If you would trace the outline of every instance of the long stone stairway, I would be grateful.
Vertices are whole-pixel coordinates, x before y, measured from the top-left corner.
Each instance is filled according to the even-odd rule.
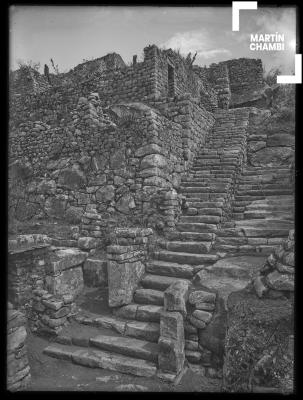
[[[67,338],[62,336],[57,338],[57,343],[44,350],[49,356],[67,359],[79,364],[150,377],[157,375],[158,340],[160,335],[160,317],[164,302],[164,291],[174,282],[180,280],[191,280],[198,271],[210,267],[220,259],[223,253],[241,252],[245,255],[251,249],[256,249],[256,244],[267,247],[277,242],[288,233],[289,227],[292,223],[292,213],[291,190],[288,184],[288,170],[281,168],[277,170],[246,167],[242,173],[245,157],[249,109],[220,110],[216,114],[216,124],[205,144],[200,150],[189,173],[182,181],[181,192],[186,197],[186,203],[175,231],[168,232],[146,266],[146,273],[134,294],[133,303],[114,309],[113,314],[81,313],[75,317],[78,324],[89,327],[84,336],[76,337],[72,334]],[[198,350],[198,335],[190,333],[190,343],[195,342]],[[261,244],[261,229],[266,233],[266,244]],[[250,221],[263,221],[263,229]],[[189,337],[185,328],[185,338]],[[217,281],[218,277],[214,275],[213,279]]]
[[[157,372],[158,341],[160,333],[160,314],[163,309],[164,291],[176,280],[191,280],[196,272],[206,266],[214,263],[220,258],[212,249],[218,229],[226,217],[235,179],[242,167],[244,151],[246,147],[246,140],[249,111],[245,109],[236,109],[229,111],[221,110],[216,113],[216,124],[212,133],[198,155],[188,175],[182,182],[181,191],[186,198],[187,205],[177,225],[177,230],[168,234],[166,238],[160,245],[161,249],[154,252],[152,260],[147,263],[146,273],[134,295],[134,303],[123,306],[113,311],[114,315],[102,315],[87,313],[77,316],[76,321],[93,329],[103,329],[102,335],[97,331],[86,332],[84,337],[58,337],[57,344],[49,346],[45,351],[49,356],[68,359],[79,364],[109,369],[141,376],[154,376]]]
[[[200,269],[217,261],[220,256],[211,250],[222,222],[227,218],[235,180],[241,170],[246,142],[247,128],[249,112],[247,109],[236,109],[231,111],[221,111],[216,114],[216,122],[213,132],[208,139],[203,148],[201,148],[189,173],[182,183],[181,192],[185,196],[188,207],[184,210],[177,226],[177,230],[167,234],[167,239],[159,245],[163,248],[155,253],[153,261],[149,263],[147,269],[148,273],[142,281],[143,289],[140,289],[140,300],[146,290],[164,290],[173,279],[190,279]]]

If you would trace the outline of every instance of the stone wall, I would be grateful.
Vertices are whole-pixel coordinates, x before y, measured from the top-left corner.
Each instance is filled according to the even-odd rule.
[[[217,94],[219,108],[228,109],[231,97],[231,92],[229,75],[228,66],[222,62],[218,64],[211,64],[208,73],[209,78],[212,83],[213,81],[214,89]]]
[[[269,166],[267,167],[281,166],[290,167],[294,161],[295,141],[295,116],[290,107],[285,109],[271,110],[262,110],[254,109],[250,124],[248,140],[247,157],[248,163],[254,166]]]
[[[20,235],[13,239],[9,240],[8,275],[8,298],[16,308],[24,310],[31,330],[43,335],[57,335],[68,322],[69,318],[75,314],[75,307],[74,300],[84,288],[83,273],[83,264],[88,254],[77,249],[67,248],[58,248],[50,246],[52,240],[44,235],[34,234],[32,235]]]
[[[115,105],[105,113],[102,108],[98,94],[93,93],[86,98],[81,97],[70,121],[65,128],[51,127],[42,122],[21,124],[11,136],[11,155],[10,182],[12,187],[10,205],[15,216],[25,220],[34,216],[64,218],[69,222],[77,224],[82,220],[81,236],[103,237],[100,231],[104,228],[118,224],[126,225],[147,223],[156,224],[150,219],[156,219],[160,229],[173,228],[180,211],[180,201],[170,192],[179,188],[182,175],[188,170],[200,145],[203,144],[214,122],[213,115],[199,106],[199,102],[189,96],[180,96],[176,101],[164,102],[153,102],[154,108],[133,103]],[[22,212],[23,205],[27,204],[27,214]],[[174,203],[165,203],[169,197]],[[91,217],[96,212],[96,218]]]
[[[28,361],[26,341],[27,334],[26,329],[26,319],[22,313],[14,309],[11,303],[8,303],[7,322],[7,389],[10,391],[26,390],[30,384],[31,380],[30,367]]]
[[[178,54],[170,50],[160,50],[154,45],[144,48],[144,61],[126,67],[120,56],[113,54],[81,64],[66,74],[61,74],[54,76],[52,86],[46,89],[45,84],[46,79],[34,70],[32,79],[26,74],[15,72],[11,74],[10,124],[16,125],[28,120],[37,121],[59,125],[71,117],[67,115],[75,106],[80,96],[88,96],[90,92],[98,92],[103,106],[108,106],[119,102],[142,101],[146,103],[161,97],[168,98],[168,62],[174,69],[174,95],[182,95],[188,93],[197,97],[201,95],[205,108],[209,110],[216,106],[215,92],[211,87],[203,73],[196,74],[191,64]],[[31,90],[28,83],[33,87],[41,81],[41,90]],[[27,84],[19,83],[20,79],[25,80]]]
[[[8,247],[9,252],[8,257],[8,299],[15,307],[27,310],[30,308],[33,288],[43,287],[46,274],[45,268],[49,259],[49,250],[50,242],[49,238],[44,235],[20,235],[15,239],[9,240]]]
[[[211,64],[208,71],[207,71],[209,79],[213,84],[218,96],[219,107],[227,109],[228,105],[234,107],[253,105],[248,103],[253,99],[255,93],[260,91],[264,86],[263,70],[262,61],[259,59],[240,58],[226,61],[215,64]]]
[[[76,314],[76,305],[74,301],[75,296],[73,294],[55,295],[43,289],[33,289],[32,306],[29,315],[29,324],[31,331],[43,336],[49,337],[52,336],[57,336],[61,331],[69,322],[70,318]]]

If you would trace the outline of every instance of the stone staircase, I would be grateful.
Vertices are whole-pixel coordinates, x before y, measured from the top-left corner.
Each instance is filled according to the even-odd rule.
[[[216,123],[212,133],[199,153],[188,175],[182,180],[181,191],[186,198],[186,204],[175,231],[167,233],[166,238],[159,243],[159,247],[146,266],[146,272],[134,294],[133,303],[114,309],[113,314],[105,315],[88,313],[80,314],[75,317],[77,323],[90,328],[79,338],[72,334],[68,337],[59,336],[56,343],[47,347],[44,352],[50,356],[69,360],[75,363],[91,367],[102,368],[145,377],[159,376],[163,378],[157,368],[158,352],[158,341],[160,334],[160,317],[164,302],[164,291],[174,282],[180,280],[191,281],[195,274],[203,269],[214,288],[219,285],[231,286],[230,282],[222,282],[222,279],[229,280],[229,276],[220,278],[221,271],[213,271],[212,267],[220,258],[223,253],[248,254],[257,250],[268,251],[287,235],[292,223],[292,210],[291,189],[288,183],[288,169],[267,169],[247,167],[242,171],[245,156],[249,113],[249,109],[242,109],[220,110],[216,113]],[[198,335],[192,331],[187,331],[185,323],[185,351],[194,350],[187,347],[187,341],[198,351]],[[231,270],[228,265],[220,268]]]
[[[147,263],[146,273],[134,295],[134,303],[123,306],[114,310],[112,315],[85,314],[76,316],[77,323],[106,331],[102,335],[98,332],[79,339],[72,337],[66,338],[61,336],[57,338],[58,343],[45,349],[45,353],[53,357],[68,359],[75,363],[129,373],[140,376],[152,376],[157,374],[158,341],[160,333],[160,314],[163,309],[164,291],[176,280],[191,280],[196,272],[206,265],[211,265],[219,259],[218,255],[211,250],[218,230],[225,217],[226,210],[231,198],[234,182],[242,166],[244,150],[246,146],[246,129],[249,111],[245,109],[235,109],[231,111],[221,110],[217,112],[214,130],[204,146],[200,151],[188,175],[182,182],[181,191],[187,200],[188,207],[184,211],[177,226],[177,231],[169,233],[166,239],[160,245],[161,249],[154,252],[152,260]]]
[[[222,229],[218,233],[214,247],[218,251],[222,251],[234,254],[253,254],[257,253],[268,254],[272,251],[274,247],[282,242],[288,235],[289,230],[293,229],[294,219],[294,203],[293,188],[291,182],[290,169],[286,167],[260,167],[246,166],[239,178],[233,203],[233,212],[231,216],[231,220],[222,225]]]

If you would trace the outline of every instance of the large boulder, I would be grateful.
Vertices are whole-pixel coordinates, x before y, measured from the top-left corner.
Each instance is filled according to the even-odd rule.
[[[97,190],[96,194],[96,198],[97,202],[104,203],[109,202],[113,200],[115,195],[115,189],[113,185],[106,185]]]
[[[137,286],[145,271],[145,265],[140,261],[119,263],[114,261],[109,260],[107,264],[108,277],[109,297],[108,299],[110,307],[115,307],[125,305],[131,303],[133,300],[133,294]]]
[[[136,206],[133,196],[129,193],[127,193],[121,197],[117,202],[116,205],[116,209],[120,212],[124,214],[129,214]]]
[[[75,167],[76,168],[67,168],[61,171],[58,181],[58,186],[60,186],[68,189],[72,189],[72,190],[84,188],[86,183],[86,178],[84,174],[80,169]]]
[[[141,170],[148,168],[158,167],[159,168],[163,168],[167,167],[167,161],[165,157],[159,154],[151,154],[144,157],[141,162]]]

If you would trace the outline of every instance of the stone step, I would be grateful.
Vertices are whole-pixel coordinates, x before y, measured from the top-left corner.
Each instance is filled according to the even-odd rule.
[[[74,318],[78,323],[95,327],[101,327],[105,329],[109,329],[118,333],[124,336],[128,336],[153,342],[157,342],[159,335],[159,324],[155,322],[147,322],[135,321],[122,318],[118,316],[112,315],[102,315],[87,317],[78,315]],[[160,292],[162,297],[163,299],[163,292]],[[143,290],[149,290],[147,289],[140,289]],[[142,314],[142,309],[140,313]]]
[[[221,218],[220,216],[212,215],[208,215],[188,216],[183,216],[183,214],[180,218],[180,222],[183,223],[187,223],[194,222],[199,223],[214,224],[218,224],[221,222]]]
[[[277,189],[280,190],[281,188],[290,190],[291,189],[291,185],[289,184],[286,185],[281,182],[277,183],[272,183],[248,184],[240,184],[239,183],[237,191],[256,190],[273,190]]]
[[[243,190],[237,190],[237,194],[236,196],[238,199],[238,196],[267,196],[283,194],[292,194],[294,190],[285,188],[281,188],[279,189],[263,189]]]
[[[206,187],[181,187],[180,190],[181,193],[187,195],[185,194],[200,193],[225,193],[225,187],[223,188],[215,188],[208,186],[204,186]]]
[[[184,281],[185,279],[174,277],[159,275],[150,274],[146,274],[140,283],[144,288],[159,290],[164,291],[173,283],[177,281]]]
[[[197,171],[191,172],[195,179],[203,179],[207,178],[212,179],[225,179],[232,180],[233,173],[226,173],[226,171],[205,171],[207,170],[199,172],[200,171]]]
[[[158,251],[160,252],[155,252],[155,259],[156,259],[169,262],[175,262],[181,264],[199,265],[202,264],[211,263],[215,262],[218,258],[218,256],[214,254],[197,254],[178,252],[162,251]]]
[[[50,345],[44,349],[43,353],[51,357],[63,360],[67,360],[76,364],[88,367],[99,368],[134,375],[136,376],[149,377],[155,376],[157,371],[157,367],[155,363],[141,359],[134,358],[118,354],[114,354],[110,352],[92,349],[90,348],[82,348],[78,346],[69,346],[57,344],[55,345]]]
[[[206,161],[198,160],[200,161],[195,161],[194,166],[197,167],[204,167],[204,166],[212,168],[220,167],[233,167],[237,165],[238,164],[238,160],[233,161],[231,162],[219,160],[204,160]]]
[[[183,232],[189,232],[208,233],[216,233],[217,229],[218,231],[217,225],[212,224],[200,223],[185,223],[181,222],[176,224],[176,228],[180,231]]]
[[[151,274],[159,275],[169,277],[174,277],[181,278],[190,279],[193,277],[194,273],[194,268],[190,265],[182,264],[184,265],[173,263],[167,262],[159,260],[154,260],[149,262],[148,262],[146,266],[146,271]]]
[[[170,242],[166,242],[165,248],[169,251],[173,251],[191,253],[204,254],[209,252],[211,248],[211,242],[206,242],[190,241],[186,242],[178,241],[168,241]]]
[[[222,202],[210,202],[204,201],[206,202],[199,201],[201,202],[196,202],[188,201],[188,203],[190,206],[191,207],[200,208],[213,209],[219,209],[223,207],[224,203]]]
[[[211,242],[214,241],[215,237],[215,233],[209,233],[189,232],[185,232],[174,231],[170,232],[166,232],[166,237],[168,240],[185,241],[207,241]]]
[[[182,182],[180,189],[184,190],[187,188],[192,188],[194,187],[203,189],[207,187],[214,188],[225,189],[228,184],[228,182],[222,182],[216,179],[217,180],[211,179],[203,180],[205,181],[197,180],[193,180],[185,182]]]
[[[279,203],[274,204],[266,203],[258,203],[260,204],[253,203],[249,203],[246,207],[247,211],[253,211],[261,209],[265,210],[274,211],[279,211],[284,210],[286,211],[291,210],[295,207],[294,206],[293,202],[285,203],[281,202]]]
[[[97,337],[91,338],[89,342],[91,346],[96,347],[99,349],[107,351],[111,353],[117,353],[122,355],[131,357],[137,359],[141,359],[157,363],[158,353],[158,344],[142,340],[131,338],[121,336],[117,337],[102,335],[98,335]]]
[[[203,215],[216,216],[221,217],[223,213],[223,212],[221,208],[198,208],[197,211],[198,215]]]
[[[144,305],[133,303],[120,307],[117,309],[113,310],[114,315],[121,318],[130,319],[134,319],[138,321],[145,322],[160,322],[160,315],[163,310],[163,306],[153,305]]]
[[[228,166],[224,165],[212,166],[207,166],[193,165],[191,169],[191,171],[197,172],[207,171],[211,171],[214,173],[216,173],[218,171],[224,171],[225,173],[230,172],[234,172],[237,167],[238,166]]]
[[[235,203],[246,201],[246,202],[250,202],[258,200],[265,200],[266,198],[266,196],[262,195],[255,196],[247,195],[240,195],[236,194],[234,198],[235,199]]]
[[[293,219],[293,214],[291,213],[286,213],[286,212],[282,210],[281,211],[275,210],[277,211],[263,210],[259,210],[254,210],[244,211],[243,216],[244,214],[244,219],[248,219],[265,218],[276,216],[277,218],[278,216],[284,219]]]
[[[223,259],[218,261],[214,264],[210,266],[205,268],[205,270],[217,276],[219,277],[217,278],[226,277],[244,279],[250,279],[253,275],[264,263],[264,256],[256,257],[247,257],[239,256],[241,257],[229,258]]]
[[[134,294],[134,301],[139,304],[150,304],[163,306],[164,302],[164,296],[162,291],[160,291],[152,289],[137,289]]]
[[[195,202],[206,201],[223,202],[225,201],[226,193],[222,194],[214,193],[201,193],[197,194],[194,193],[190,194],[185,195],[187,203],[188,202]]]

